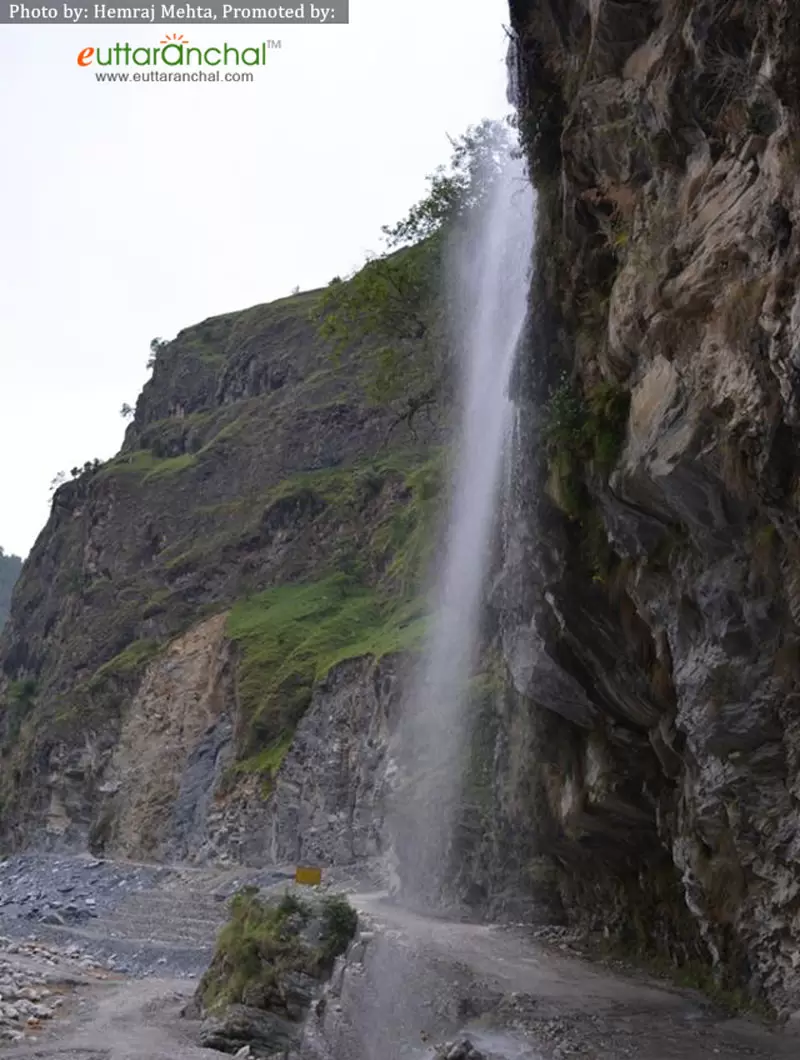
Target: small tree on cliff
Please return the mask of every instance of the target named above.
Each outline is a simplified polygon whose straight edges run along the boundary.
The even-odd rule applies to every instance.
[[[395,407],[397,420],[411,423],[421,410],[432,408],[448,379],[450,355],[441,320],[442,293],[440,282],[447,235],[486,199],[511,144],[508,124],[486,120],[451,142],[453,150],[449,165],[440,167],[428,177],[428,193],[395,225],[382,227],[386,251],[368,260],[365,266],[347,279],[334,278],[320,299],[316,311],[321,336],[332,342],[337,357],[363,346],[370,351],[361,368],[361,380],[369,401]]]
[[[149,369],[153,369],[159,357],[169,344],[168,342],[158,337],[151,339],[150,346],[150,353],[146,367]]]

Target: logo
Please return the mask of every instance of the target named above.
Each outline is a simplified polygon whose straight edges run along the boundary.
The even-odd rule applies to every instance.
[[[262,42],[256,46],[238,48],[225,43],[221,47],[215,46],[206,48],[192,47],[182,34],[167,34],[157,47],[152,48],[120,43],[105,47],[92,46],[82,48],[77,55],[77,65],[84,68],[93,66],[104,67],[114,66],[155,67],[190,67],[245,66],[254,67],[266,65],[268,51],[280,48],[282,42],[271,40]]]

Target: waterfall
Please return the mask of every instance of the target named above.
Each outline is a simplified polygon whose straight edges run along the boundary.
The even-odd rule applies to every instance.
[[[454,247],[450,280],[453,291],[451,328],[457,349],[460,380],[459,423],[453,456],[450,507],[434,589],[431,627],[401,725],[400,740],[406,771],[390,826],[394,832],[396,871],[404,898],[431,904],[447,869],[469,740],[469,682],[475,668],[486,585],[502,496],[503,467],[514,419],[508,393],[510,374],[526,320],[534,237],[534,195],[519,152],[509,151],[489,186],[487,197]]]

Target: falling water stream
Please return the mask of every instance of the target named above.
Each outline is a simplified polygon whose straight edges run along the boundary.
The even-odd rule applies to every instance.
[[[401,735],[412,776],[398,802],[395,855],[400,892],[430,905],[440,874],[445,873],[469,737],[469,682],[475,668],[486,583],[502,499],[503,467],[512,428],[512,406],[508,394],[510,374],[526,320],[534,237],[534,194],[522,159],[510,151],[491,184],[487,200],[454,250],[451,283],[454,289],[452,330],[460,356],[461,393],[447,528],[435,582],[432,625],[404,717]]]
[[[452,907],[450,882],[466,765],[471,752],[472,679],[479,664],[487,585],[502,528],[503,494],[509,490],[514,418],[509,389],[512,370],[526,325],[534,248],[535,206],[533,190],[520,153],[510,147],[484,183],[486,196],[453,238],[446,276],[451,338],[458,355],[459,385],[456,428],[451,448],[451,476],[445,526],[432,583],[431,618],[427,639],[400,716],[388,771],[392,791],[385,820],[394,877],[391,888],[395,900],[387,928],[370,942],[363,974],[352,977],[349,999],[341,994],[341,1018],[334,1013],[333,1038],[328,1040],[327,1060],[346,1056],[366,1060],[431,1060],[435,1051],[419,1036],[422,1026],[451,1021],[472,973],[461,960],[450,959],[448,913]],[[525,1044],[499,1031],[492,1036],[485,1028],[474,1028],[489,1055],[512,1059],[535,1056]],[[438,938],[449,970],[445,979],[438,959],[421,959],[417,948],[430,937]],[[473,942],[458,935],[467,953]]]

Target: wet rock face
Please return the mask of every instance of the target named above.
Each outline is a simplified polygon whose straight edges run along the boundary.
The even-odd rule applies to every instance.
[[[636,946],[653,939],[665,950],[710,961],[787,1014],[800,1008],[800,977],[794,958],[800,938],[795,906],[799,885],[800,636],[798,600],[798,350],[800,346],[800,91],[800,10],[784,0],[754,5],[718,0],[641,5],[520,0],[511,5],[518,42],[523,126],[540,192],[540,242],[530,357],[521,369],[518,390],[525,452],[541,455],[520,498],[505,582],[528,583],[531,592],[510,594],[502,609],[505,649],[515,686],[530,707],[529,727],[539,733],[552,852],[563,869],[562,894],[573,917],[615,930]],[[591,410],[608,394],[625,393],[629,412],[605,450],[596,414],[583,450],[569,453],[570,440],[543,442],[536,424],[547,420],[563,373]]]

